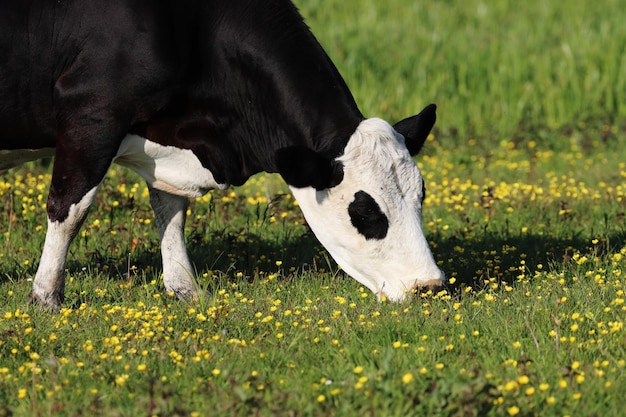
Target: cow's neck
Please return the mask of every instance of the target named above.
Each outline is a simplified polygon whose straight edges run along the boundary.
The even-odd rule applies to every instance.
[[[297,145],[309,147],[333,157],[341,154],[349,138],[363,118],[351,94],[339,73],[292,5],[278,5],[280,11],[270,9],[273,2],[256,2],[261,6],[251,14],[239,11],[228,2],[219,21],[211,26],[208,44],[201,49],[209,52],[203,58],[203,67],[209,67],[211,71],[204,71],[200,90],[194,93],[214,128],[211,150],[225,153],[222,157],[224,173],[230,183],[242,182],[257,171],[276,171],[274,155],[278,148]]]

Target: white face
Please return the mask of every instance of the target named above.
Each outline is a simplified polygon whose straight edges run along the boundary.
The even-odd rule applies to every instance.
[[[379,296],[395,301],[402,301],[411,290],[419,286],[442,285],[445,279],[442,271],[437,267],[421,227],[421,212],[424,195],[423,181],[419,169],[411,157],[404,143],[404,138],[382,119],[367,119],[361,123],[350,139],[342,156],[336,159],[343,164],[343,180],[337,185],[329,189],[319,190],[309,187],[291,189],[315,235],[341,267],[350,275]]]

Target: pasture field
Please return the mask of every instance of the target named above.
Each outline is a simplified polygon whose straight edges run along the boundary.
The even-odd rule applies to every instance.
[[[158,239],[144,184],[132,172],[113,167],[82,230],[69,251],[65,308],[51,315],[25,303],[45,236],[45,202],[51,171],[45,163],[33,163],[0,175],[0,416],[176,416],[619,416],[624,414],[626,351],[626,149],[626,8],[619,0],[526,1],[324,1],[298,0],[297,4],[351,87],[364,113],[396,121],[435,101],[439,106],[439,122],[417,161],[427,182],[422,222],[436,259],[451,281],[446,291],[417,294],[405,303],[382,302],[340,270],[313,237],[286,185],[275,175],[259,174],[242,187],[213,192],[190,203],[186,231],[189,248],[205,295],[195,302],[180,302],[163,290]]]

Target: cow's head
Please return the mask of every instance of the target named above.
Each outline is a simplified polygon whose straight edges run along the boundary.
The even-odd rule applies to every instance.
[[[436,120],[435,105],[430,105],[419,114],[399,122],[393,127],[381,119],[367,119],[360,124],[347,143],[342,155],[334,159],[329,159],[314,151],[302,148],[286,148],[279,151],[276,158],[279,171],[290,187],[315,235],[341,267],[350,275],[378,295],[397,301],[403,300],[412,289],[423,286],[438,286],[444,284],[444,274],[436,265],[421,227],[421,213],[425,190],[423,179],[417,166],[411,157],[420,150]]]

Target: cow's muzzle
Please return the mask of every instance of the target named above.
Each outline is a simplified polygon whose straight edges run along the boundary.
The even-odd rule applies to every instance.
[[[433,279],[425,282],[421,282],[414,287],[412,292],[422,297],[430,295],[439,293],[441,291],[446,289],[447,284],[445,279]]]

